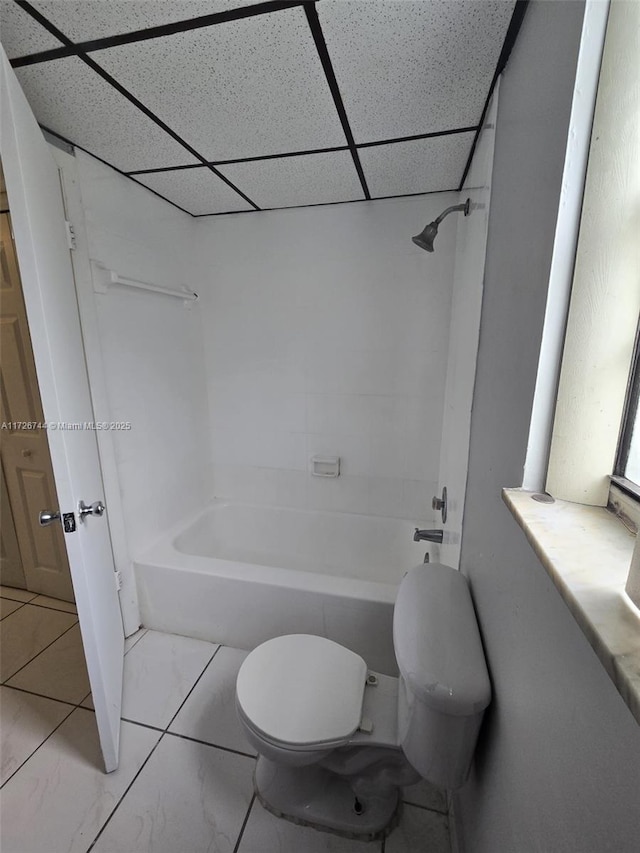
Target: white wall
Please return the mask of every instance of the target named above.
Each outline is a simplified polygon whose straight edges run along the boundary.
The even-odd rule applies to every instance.
[[[260,503],[409,518],[417,522],[432,521],[431,498],[437,486],[456,224],[448,220],[441,229],[433,256],[414,246],[410,238],[446,207],[458,201],[457,194],[444,193],[411,198],[199,219],[195,234],[199,254],[196,290],[201,291],[212,431],[214,496]],[[343,469],[339,479],[321,479],[308,475],[309,461],[314,454],[340,455]]]
[[[481,312],[485,256],[489,216],[498,94],[498,87],[495,87],[460,199],[471,198],[470,216],[458,218],[455,252],[455,261],[440,459],[439,493],[445,485],[448,492],[448,509],[444,540],[438,551],[438,558],[448,565],[458,568],[459,564],[468,463],[471,416]]]
[[[132,422],[132,431],[114,433],[115,452],[129,546],[133,556],[154,541],[171,525],[193,513],[205,501],[208,467],[207,404],[199,304],[186,311],[181,301],[147,292],[111,288],[107,294],[95,294],[100,340],[87,343],[102,347],[110,420]],[[90,259],[125,276],[174,288],[187,282],[191,252],[192,218],[83,152],[76,154],[85,216]]]
[[[473,406],[461,568],[470,579],[493,684],[494,698],[486,717],[471,778],[453,800],[460,846],[467,853],[633,853],[640,841],[640,729],[500,498],[500,488],[521,484],[541,336],[583,8],[582,2],[551,3],[533,1],[527,10],[522,29],[501,82],[479,350]]]

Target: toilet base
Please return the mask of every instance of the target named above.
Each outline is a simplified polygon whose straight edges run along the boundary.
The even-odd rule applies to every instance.
[[[360,840],[375,840],[386,836],[396,825],[398,817],[399,796],[397,790],[361,802],[362,812],[356,813],[356,798],[348,782],[343,778],[317,765],[309,765],[302,767],[289,767],[276,764],[259,755],[254,778],[256,794],[262,805],[276,816],[321,830]]]

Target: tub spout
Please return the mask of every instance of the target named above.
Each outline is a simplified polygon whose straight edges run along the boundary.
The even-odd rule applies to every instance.
[[[428,541],[436,543],[443,543],[443,530],[439,529],[435,529],[429,530],[416,528],[413,539],[417,542],[422,541]]]

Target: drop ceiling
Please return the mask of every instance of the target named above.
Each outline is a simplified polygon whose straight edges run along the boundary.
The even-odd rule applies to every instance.
[[[517,34],[525,3],[508,0],[325,0],[315,2],[223,0],[0,0],[0,38],[40,124],[53,134],[95,156],[195,216],[354,201],[459,189],[462,182],[489,95]]]

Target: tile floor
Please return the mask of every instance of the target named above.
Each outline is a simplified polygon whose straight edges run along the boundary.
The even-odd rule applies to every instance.
[[[358,842],[292,824],[266,813],[253,796],[252,777],[255,757],[236,720],[234,701],[235,675],[247,652],[183,637],[142,630],[126,641],[120,767],[108,776],[103,771],[77,619],[73,605],[0,587],[2,654],[0,705],[2,823],[0,845],[3,853],[170,853],[402,853],[449,853],[450,847],[444,794],[425,783],[406,789],[401,822],[384,842]]]

